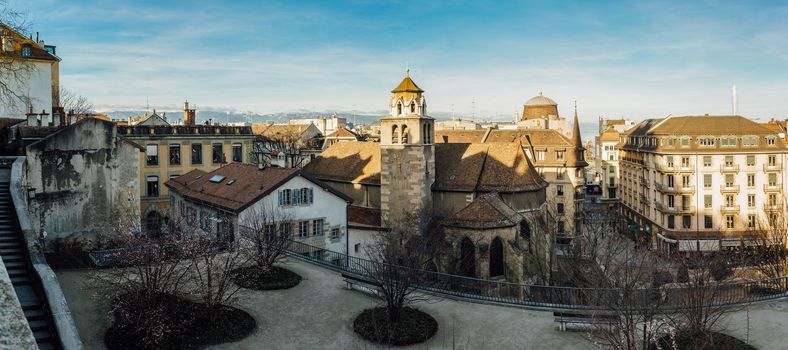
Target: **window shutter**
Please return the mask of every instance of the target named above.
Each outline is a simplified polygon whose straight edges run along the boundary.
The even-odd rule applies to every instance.
[[[300,189],[297,189],[293,190],[293,204],[296,205],[300,204]]]
[[[282,206],[283,204],[283,194],[282,190],[279,190],[278,193],[278,200],[279,206]]]
[[[309,198],[309,202],[310,204],[313,203],[313,188],[309,188],[308,190]]]

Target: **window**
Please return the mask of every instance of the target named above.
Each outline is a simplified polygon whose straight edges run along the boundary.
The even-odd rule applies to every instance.
[[[668,207],[673,208],[675,206],[675,202],[674,195],[669,195],[667,196],[668,202]]]
[[[688,188],[691,186],[690,183],[690,176],[688,175],[683,175],[682,178],[682,188]]]
[[[747,186],[750,187],[754,187],[755,185],[755,174],[747,174]]]
[[[712,186],[712,175],[710,174],[704,174],[704,178],[703,176],[704,182],[704,188],[711,188]]]
[[[543,161],[545,160],[545,157],[546,151],[535,151],[536,159],[536,160]]]
[[[220,143],[216,143],[212,144],[212,163],[214,164],[218,164],[223,163],[224,159],[222,149],[222,144]]]
[[[198,144],[192,144],[191,147],[191,164],[196,165],[202,164],[202,144],[196,143]]]
[[[703,146],[707,147],[714,146],[714,138],[712,137],[700,137],[699,140],[699,145],[703,147]]]
[[[734,195],[733,195],[730,194],[725,196],[725,206],[728,207],[733,207],[734,205]]]
[[[563,160],[564,158],[564,151],[555,151],[556,160]]]
[[[193,225],[195,221],[196,217],[196,209],[192,207],[189,207],[187,211],[187,220],[189,225]]]
[[[736,137],[729,136],[725,136],[720,138],[722,147],[735,147],[736,145]]]
[[[768,173],[768,186],[776,186],[777,182],[777,174],[775,173]]]
[[[775,166],[776,166],[776,155],[769,155],[767,159],[768,159],[768,166],[772,167]]]
[[[666,160],[667,162],[667,167],[669,168],[673,168],[674,166],[674,160],[673,156],[668,156]]]
[[[180,144],[170,144],[169,147],[169,164],[172,165],[181,165],[181,151]]]
[[[207,213],[203,210],[200,210],[199,225],[200,228],[204,231],[208,231],[209,229],[209,221]]]
[[[768,205],[769,207],[773,207],[777,205],[777,195],[774,193],[770,193],[768,196]]]
[[[668,215],[667,220],[668,218],[668,228],[670,229],[674,229],[675,227],[675,217],[672,215]]]
[[[558,234],[563,234],[565,231],[565,223],[562,221],[557,221],[556,229]]]
[[[710,156],[703,156],[703,166],[706,167],[711,167],[712,163],[712,157]]]
[[[564,212],[564,203],[557,203],[557,205],[556,209],[558,214],[563,214]]]
[[[312,235],[315,236],[322,236],[324,233],[324,220],[322,219],[316,219],[312,221]]]
[[[559,179],[559,180],[564,178],[565,172],[566,171],[565,168],[558,168],[556,172],[556,178]]]
[[[287,206],[292,205],[293,202],[292,197],[292,190],[288,189],[283,189],[285,190],[280,190],[278,193],[278,200],[279,206]]]
[[[146,193],[147,197],[158,197],[159,195],[159,180],[158,176],[147,176],[146,181]]]
[[[27,44],[23,46],[22,49],[21,53],[22,57],[30,57],[32,52],[32,47],[29,45]]]
[[[299,237],[303,238],[309,236],[309,222],[307,221],[301,221],[298,223],[298,227]]]
[[[354,251],[355,253],[359,253],[360,249],[360,243],[356,243],[354,246]]]
[[[704,208],[711,208],[712,206],[712,195],[704,195]]]
[[[682,224],[684,229],[690,229],[691,227],[691,216],[687,215],[683,215],[685,216],[682,216]]]
[[[276,225],[274,224],[268,224],[264,225],[264,232],[265,236],[269,237],[273,237],[275,235],[276,229]]]
[[[733,187],[734,185],[734,175],[732,174],[726,174],[725,179],[725,187]]]
[[[734,216],[732,215],[727,215],[725,216],[726,224],[726,228],[730,229],[734,228],[735,224]]]
[[[757,225],[755,225],[756,221],[756,216],[752,214],[749,214],[748,217],[748,222],[747,227],[749,228],[753,228]]]
[[[234,143],[232,146],[232,161],[235,162],[243,162],[242,144],[238,143]]]
[[[556,185],[556,195],[559,196],[563,196],[564,194],[564,192],[563,185]]]
[[[734,157],[729,155],[724,157],[724,166],[727,167],[733,167],[734,165]]]
[[[674,183],[674,175],[668,175],[667,178],[667,183],[669,188],[673,188],[675,184]]]
[[[280,236],[283,237],[291,237],[293,232],[293,224],[290,222],[279,223]]]
[[[748,208],[755,208],[755,195],[753,194],[749,194],[747,195],[748,201]]]
[[[158,145],[156,144],[148,144],[146,147],[146,165],[149,166],[156,166],[159,164],[158,161]]]
[[[711,215],[704,215],[704,228],[709,229],[713,228],[713,219]]]
[[[330,234],[331,239],[335,239],[339,238],[339,228],[335,227],[333,228],[331,228],[331,236]]]
[[[748,147],[754,147],[758,145],[759,141],[759,137],[757,136],[746,136],[742,138],[742,142],[743,146]]]
[[[772,136],[768,136],[766,140],[767,140],[767,145],[770,146],[775,146],[776,142],[776,138]]]
[[[690,167],[690,158],[686,156],[683,156],[681,159],[681,166],[685,168]]]
[[[749,167],[755,166],[755,156],[753,155],[747,155],[746,158],[746,165]]]
[[[681,138],[681,147],[689,147],[690,139],[690,138],[685,136]]]

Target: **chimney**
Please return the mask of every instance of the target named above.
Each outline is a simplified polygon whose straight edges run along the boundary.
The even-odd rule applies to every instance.
[[[33,126],[37,125],[37,120],[38,114],[33,112],[33,108],[32,103],[29,103],[28,108],[28,113],[26,113],[27,121],[27,125],[29,126]]]
[[[3,30],[2,35],[1,42],[2,40],[2,50],[5,52],[12,52],[14,51],[13,44],[13,38],[11,34],[6,30]]]

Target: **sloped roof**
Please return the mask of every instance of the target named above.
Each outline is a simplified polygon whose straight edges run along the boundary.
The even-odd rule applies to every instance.
[[[465,207],[454,214],[451,219],[444,222],[449,226],[480,229],[486,229],[515,226],[524,218],[504,202],[498,193],[487,193],[476,198]]]
[[[339,128],[325,137],[330,138],[352,138],[359,139],[359,136],[355,133],[348,129],[344,127],[339,127]]]
[[[559,132],[552,129],[492,129],[486,139],[483,139],[487,130],[439,130],[435,131],[435,137],[436,143],[466,143],[499,142],[508,143],[521,141],[526,143],[526,139],[534,146],[572,146],[571,141]]]
[[[352,182],[357,183],[365,183],[380,184],[380,178],[381,161],[380,152],[380,144],[371,142],[339,142],[332,145],[322,152],[320,156],[313,160],[303,168],[305,172],[321,178]]]
[[[446,190],[496,192],[514,192],[538,190],[547,186],[546,182],[539,175],[524,152],[520,143],[493,143],[491,144],[439,144],[435,146],[436,157],[435,172],[436,178],[435,187],[439,190]]]
[[[418,87],[412,79],[407,75],[395,89],[390,92],[394,93],[405,92],[419,93],[423,93],[424,91]]]
[[[650,130],[648,133],[654,135],[689,135],[738,134],[742,135],[749,134],[771,134],[773,131],[758,123],[746,118],[739,116],[706,116],[693,116],[669,117],[664,119]]]
[[[40,46],[39,44],[8,26],[0,23],[0,35],[6,29],[14,38],[14,52],[11,54],[4,52],[0,52],[0,56],[10,55],[21,58],[38,60],[55,61],[60,61],[60,58]],[[29,45],[31,49],[30,52],[30,56],[24,57],[21,56],[21,49],[23,45]]]
[[[600,136],[600,141],[611,141],[616,142],[620,141],[620,134],[611,126],[603,132]]]
[[[349,205],[347,209],[347,218],[349,226],[357,228],[381,228],[381,213],[380,209]]]
[[[308,176],[304,176],[298,169],[282,168],[267,168],[260,170],[257,165],[237,163],[232,163],[208,172],[200,170],[193,170],[188,173],[168,181],[164,184],[171,190],[186,198],[204,203],[216,207],[236,212],[244,209],[271,192],[290,179],[296,176],[301,176],[345,200],[350,200],[346,196]],[[223,176],[222,180],[217,182],[209,181],[215,175]]]
[[[487,130],[435,130],[435,139],[436,143],[478,143],[482,142],[483,137],[486,131]]]

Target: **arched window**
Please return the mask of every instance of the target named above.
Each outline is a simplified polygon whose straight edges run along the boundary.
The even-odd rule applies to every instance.
[[[490,248],[489,275],[490,278],[504,275],[504,254],[502,241],[499,237],[493,238]]]
[[[392,128],[392,143],[397,144],[395,143],[399,143],[399,137],[398,126],[396,125],[395,124]]]
[[[403,104],[399,103],[397,105],[397,115],[401,115],[402,113],[402,105]]]
[[[411,113],[415,113],[415,102],[411,102],[410,107],[410,111]]]
[[[475,277],[475,247],[471,240],[466,236],[461,242],[460,246],[459,267],[459,274],[463,276],[471,277]]]
[[[402,128],[402,139],[401,143],[403,144],[407,144],[408,142],[408,130],[406,125],[403,125]]]

